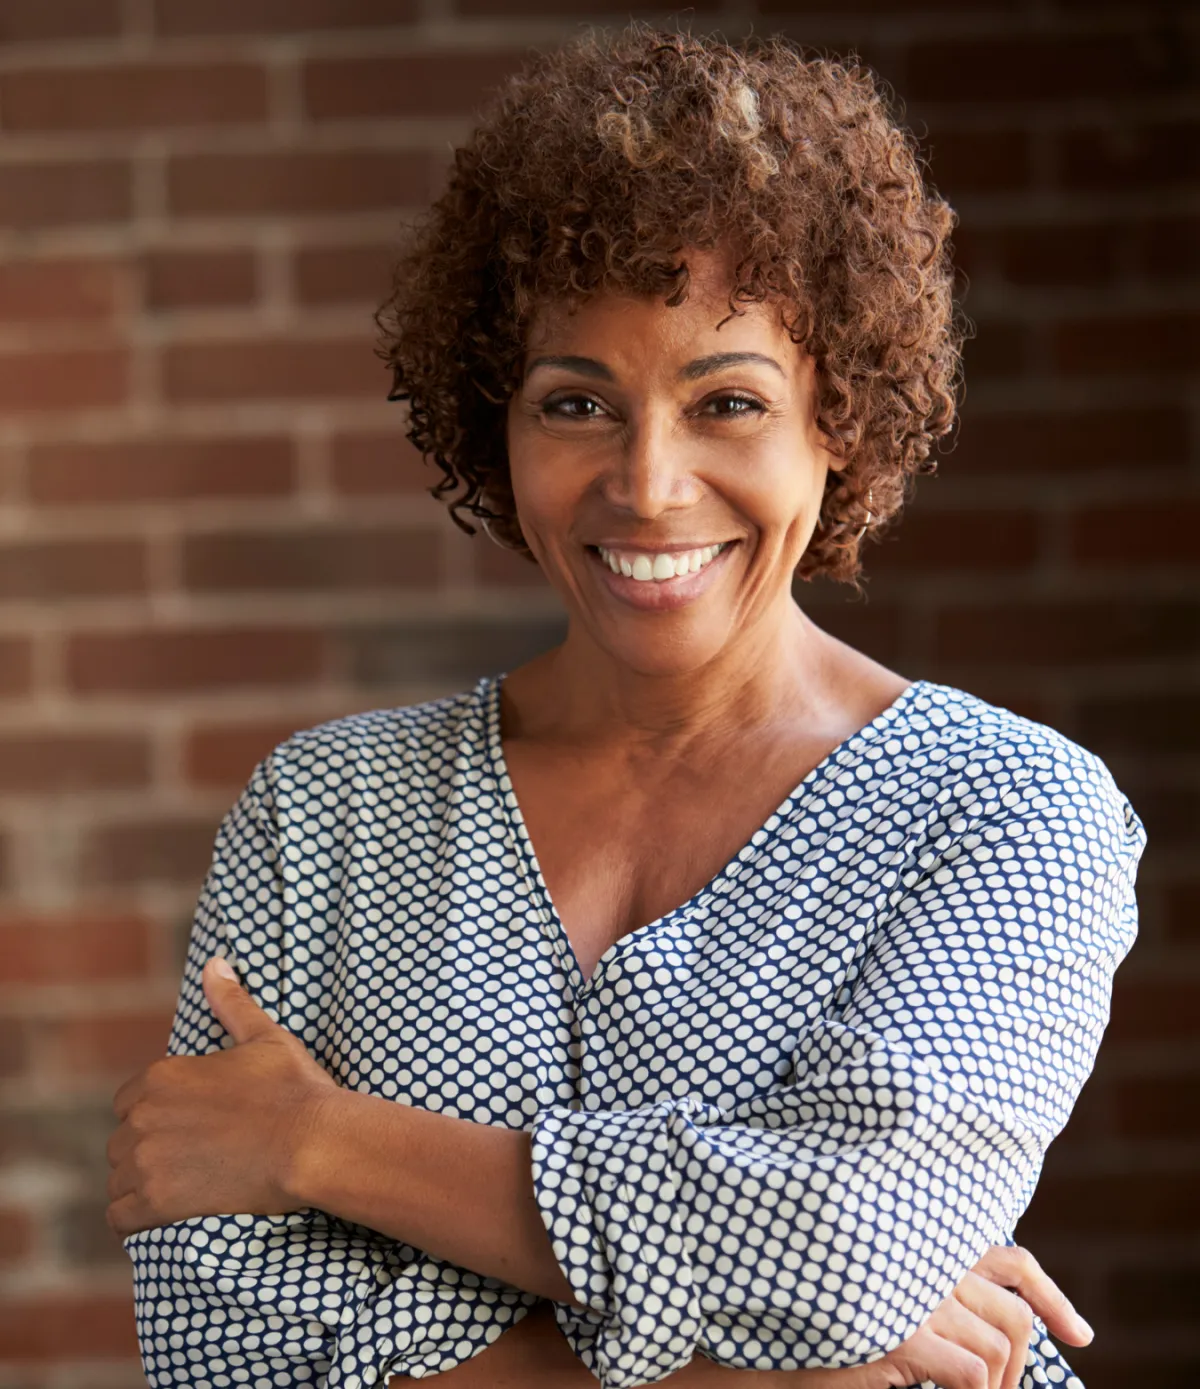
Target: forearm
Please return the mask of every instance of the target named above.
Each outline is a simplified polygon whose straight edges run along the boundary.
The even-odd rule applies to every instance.
[[[290,1161],[284,1181],[297,1204],[311,1206],[362,1225],[475,1272],[555,1301],[574,1302],[573,1294],[556,1261],[533,1194],[530,1140],[526,1133],[453,1118],[347,1090],[330,1090],[313,1109]]]

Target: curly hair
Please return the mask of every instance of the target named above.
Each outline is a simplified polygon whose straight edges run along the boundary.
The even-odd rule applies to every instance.
[[[816,362],[817,424],[845,468],[829,472],[818,524],[797,573],[854,582],[859,574],[859,531],[877,529],[901,510],[914,475],[936,470],[930,447],[954,424],[964,323],[954,305],[949,236],[956,217],[946,202],[924,186],[915,143],[891,115],[877,78],[857,62],[810,56],[779,37],[735,44],[632,24],[618,33],[593,32],[532,60],[503,86],[467,143],[456,150],[448,188],[413,231],[396,268],[392,293],[380,310],[381,354],[393,369],[393,398],[409,402],[408,437],[444,474],[432,490],[468,532],[464,512],[487,521],[494,536],[528,555],[516,516],[506,452],[506,406],[519,384],[527,332],[538,307],[553,301],[576,303],[603,291],[662,296],[673,307],[688,293],[687,250],[725,251],[735,264],[728,311],[767,301],[780,305],[784,329]]]

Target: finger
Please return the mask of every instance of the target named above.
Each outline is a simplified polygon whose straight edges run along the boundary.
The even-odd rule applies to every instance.
[[[141,1230],[153,1228],[155,1223],[136,1194],[130,1194],[111,1202],[106,1210],[106,1219],[110,1228],[122,1239]]]
[[[989,1389],[989,1368],[984,1359],[958,1343],[930,1330],[928,1323],[913,1341],[913,1347],[910,1355],[911,1367],[906,1364],[909,1373],[918,1376],[922,1382],[931,1381],[941,1389]]]
[[[1011,1348],[1008,1338],[1002,1330],[977,1315],[954,1297],[950,1297],[940,1306],[931,1321],[931,1330],[977,1357],[986,1367],[985,1389],[1001,1389],[1001,1381],[1009,1362]]]
[[[146,1073],[143,1071],[123,1084],[116,1093],[113,1100],[113,1110],[118,1120],[124,1121],[130,1109],[144,1091]]]
[[[216,1018],[237,1043],[243,1043],[275,1030],[277,1025],[254,1001],[238,981],[232,966],[223,957],[214,956],[205,965],[202,978],[205,995]]]
[[[1043,1321],[1053,1334],[1073,1345],[1086,1346],[1095,1337],[1092,1328],[1076,1311],[1064,1293],[1044,1271],[1033,1255],[1019,1246],[992,1246],[972,1272],[1017,1292]]]
[[[109,1138],[106,1149],[107,1160],[110,1167],[116,1167],[128,1156],[137,1142],[137,1138],[128,1125],[122,1123]]]
[[[107,1199],[112,1202],[137,1193],[138,1187],[138,1178],[132,1163],[126,1162],[113,1168],[107,1179],[106,1188]]]
[[[1000,1389],[1017,1389],[1025,1364],[1033,1326],[1033,1314],[1028,1304],[1016,1294],[973,1273],[968,1273],[955,1290],[954,1297],[981,1319],[1004,1334],[1009,1343],[1008,1361],[1000,1380]]]

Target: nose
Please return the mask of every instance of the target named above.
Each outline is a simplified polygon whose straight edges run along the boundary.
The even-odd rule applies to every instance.
[[[646,420],[630,426],[624,433],[622,446],[614,455],[605,477],[605,495],[610,504],[643,520],[652,520],[669,511],[688,507],[698,499],[702,485],[693,470],[693,462],[686,441],[675,436],[668,421]]]

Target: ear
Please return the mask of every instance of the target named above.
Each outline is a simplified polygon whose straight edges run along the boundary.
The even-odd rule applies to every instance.
[[[204,967],[202,979],[205,996],[216,1018],[239,1045],[275,1030],[278,1026],[254,1001],[241,985],[231,965],[223,957],[213,956]]]

